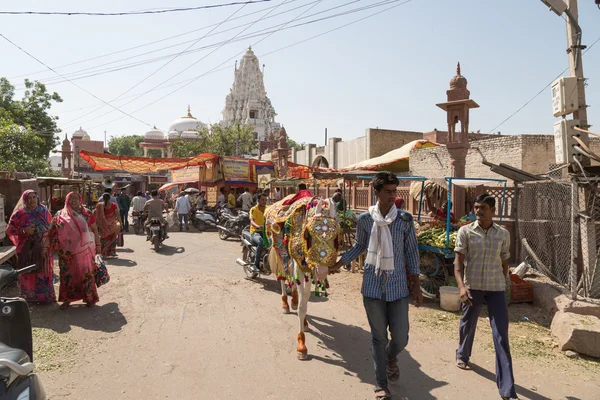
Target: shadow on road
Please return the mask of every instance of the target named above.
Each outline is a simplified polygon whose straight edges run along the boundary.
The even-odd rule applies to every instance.
[[[131,260],[120,258],[116,259],[110,259],[106,261],[106,264],[112,266],[133,267],[137,265],[137,262]]]
[[[151,250],[154,254],[166,256],[171,256],[175,254],[181,254],[185,252],[185,248],[183,247],[170,246],[163,243],[160,248],[158,252],[154,252],[154,250],[148,249]]]
[[[336,321],[308,315],[307,319],[311,328],[311,334],[323,342],[322,346],[334,352],[334,358],[311,355],[311,359],[344,368],[346,375],[357,377],[363,382],[375,385],[375,380],[371,350],[371,333],[358,326],[345,325]],[[405,350],[398,356],[398,362],[401,370],[400,381],[390,384],[390,388],[395,396],[411,399],[430,400],[437,399],[430,392],[434,389],[449,384],[444,381],[438,381],[422,372],[419,363]],[[312,341],[308,339],[306,344],[310,346]]]
[[[550,398],[544,396],[518,385],[516,385],[516,391],[519,396],[523,396],[531,400],[550,400]],[[472,371],[484,378],[496,384],[496,378],[495,373],[489,371],[471,362],[469,364]]]
[[[251,280],[252,281],[259,283],[263,285],[263,290],[275,293],[281,296],[281,286],[280,282],[275,279],[265,278],[256,278]],[[318,297],[314,295],[314,290],[315,286],[313,284],[311,296],[309,302],[323,302],[328,301],[328,297],[320,296]],[[288,295],[291,295],[291,289],[288,287],[286,291]]]
[[[60,310],[58,304],[51,307],[35,308],[31,314],[32,325],[35,327],[50,329],[58,333],[65,333],[70,331],[72,327],[76,326],[86,330],[107,332],[108,333],[120,331],[127,323],[125,316],[120,311],[117,303],[112,302],[92,307],[87,307],[82,303],[73,303],[67,310]]]

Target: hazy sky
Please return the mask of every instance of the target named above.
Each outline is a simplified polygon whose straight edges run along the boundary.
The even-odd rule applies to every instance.
[[[331,136],[349,139],[362,135],[368,127],[423,131],[446,128],[445,113],[434,105],[445,100],[445,92],[459,60],[473,98],[482,107],[471,112],[470,130],[489,132],[547,85],[567,66],[565,21],[548,10],[539,0],[413,0],[375,16],[280,51],[274,51],[404,2],[405,0],[277,32],[253,47],[260,62],[266,64],[265,86],[280,121],[294,140],[322,144],[325,127]],[[0,37],[0,73],[20,88],[24,77],[41,80],[65,100],[51,111],[60,117],[59,127],[70,134],[81,125],[95,139],[116,135],[144,134],[149,128],[145,123],[166,130],[173,119],[183,116],[189,103],[195,117],[206,123],[218,122],[232,82],[235,56],[264,37],[242,38],[254,32],[277,29],[280,24],[289,23],[286,27],[381,2],[377,0],[273,0],[265,3],[169,14],[103,17],[81,16],[0,16],[0,32],[61,74],[74,78],[83,74],[96,75],[72,81],[99,98],[109,102],[151,74],[156,73],[111,104],[136,117],[139,121],[106,106],[96,110],[102,103],[69,82],[51,83],[62,79]],[[106,12],[218,4],[217,0],[140,0],[95,2],[67,0],[3,0],[0,6],[1,11],[87,11]],[[555,119],[551,113],[550,88],[498,129],[504,133],[551,133]],[[584,55],[590,125],[600,126],[600,42]],[[580,24],[583,30],[583,43],[589,46],[600,37],[600,11],[592,0],[579,0]],[[235,15],[190,49],[209,48],[182,55],[155,73],[164,64],[237,11]],[[182,36],[111,55],[105,55],[177,35]],[[217,44],[241,35],[212,53]],[[162,89],[146,92],[172,77]],[[137,67],[105,72],[144,61]],[[62,68],[58,67],[95,57],[95,59]],[[191,84],[178,83],[201,75]],[[241,26],[259,20],[252,27]],[[250,12],[255,14],[233,20]],[[168,45],[169,49],[152,52]]]

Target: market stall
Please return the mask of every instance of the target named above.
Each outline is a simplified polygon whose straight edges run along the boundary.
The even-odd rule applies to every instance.
[[[369,159],[346,167],[341,170],[346,171],[357,171],[361,170],[374,171],[404,172],[409,171],[409,157],[411,151],[421,149],[439,146],[439,144],[426,140],[421,139],[412,141],[399,148],[393,150],[380,156]]]

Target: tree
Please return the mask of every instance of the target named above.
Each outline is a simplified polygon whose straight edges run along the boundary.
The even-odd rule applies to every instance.
[[[108,144],[108,148],[111,154],[122,156],[136,156],[140,157],[143,156],[143,150],[139,147],[139,143],[140,143],[144,140],[144,136],[138,135],[131,136],[115,137],[114,136],[110,138]]]
[[[174,157],[190,157],[206,152],[221,156],[239,156],[248,155],[259,148],[254,135],[254,130],[252,126],[235,123],[229,126],[224,127],[219,124],[213,124],[210,129],[205,128],[198,130],[198,140],[180,139],[173,142],[171,146]]]
[[[305,143],[304,142],[300,143],[298,143],[292,139],[288,137],[287,142],[289,147],[298,150],[304,150]]]
[[[19,126],[8,119],[0,117],[0,149],[0,170],[6,171],[27,172],[43,176],[51,176],[55,174],[50,167],[47,157],[40,158],[35,155],[41,153],[46,144],[44,140],[30,130]]]
[[[36,157],[46,159],[49,155],[50,151],[59,143],[56,134],[60,132],[57,125],[58,117],[52,116],[48,113],[53,104],[64,101],[56,92],[52,93],[48,92],[45,85],[37,81],[24,80],[25,90],[22,100],[15,100],[14,86],[5,78],[0,78],[0,118],[3,118],[34,133],[42,139],[42,144],[35,147]]]

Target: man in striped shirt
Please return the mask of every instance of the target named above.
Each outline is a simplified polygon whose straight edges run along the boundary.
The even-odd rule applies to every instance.
[[[400,373],[397,362],[397,356],[408,343],[409,323],[408,319],[409,297],[411,291],[416,305],[421,306],[423,301],[419,280],[420,271],[418,245],[413,223],[412,215],[395,207],[396,191],[399,181],[394,174],[387,172],[380,172],[373,177],[372,184],[378,201],[376,205],[369,208],[369,212],[361,214],[357,221],[355,243],[331,269],[330,273],[335,273],[341,266],[349,263],[368,249],[368,252],[364,268],[363,282],[361,292],[372,335],[372,349],[376,379],[376,398],[381,400],[391,398],[387,380],[398,381]],[[392,340],[388,341],[388,327]]]
[[[507,230],[493,222],[495,206],[495,198],[485,193],[475,198],[474,209],[477,220],[471,224],[461,227],[457,235],[455,250],[455,277],[459,286],[463,313],[460,323],[459,334],[459,346],[456,352],[456,365],[462,369],[468,369],[478,319],[484,300],[486,300],[496,356],[496,381],[502,400],[517,400],[508,336],[509,319],[505,291],[505,287],[508,274],[508,260],[510,256],[510,236]]]

